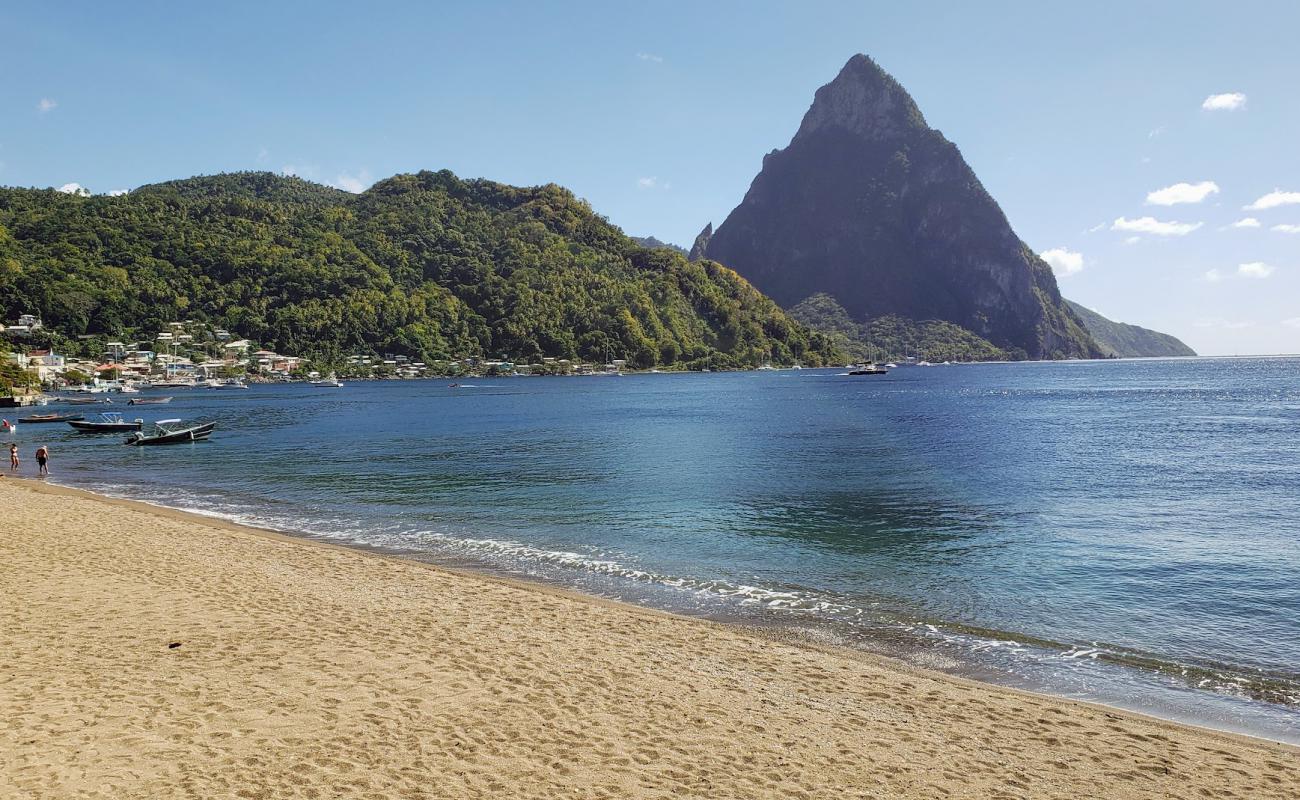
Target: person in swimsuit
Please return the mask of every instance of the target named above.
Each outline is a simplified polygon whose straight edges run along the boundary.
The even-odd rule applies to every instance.
[[[38,465],[38,474],[43,475],[48,475],[48,468],[47,464],[48,458],[48,450],[46,446],[42,445],[36,450],[35,455]]]
[[[18,445],[12,442],[9,449],[11,458],[11,470],[15,470],[19,468],[20,464]]]

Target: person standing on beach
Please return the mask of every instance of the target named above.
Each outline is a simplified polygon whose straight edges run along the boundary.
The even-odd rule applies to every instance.
[[[9,450],[10,450],[11,462],[11,470],[17,470],[20,465],[19,453],[17,443],[11,443]]]
[[[47,464],[49,452],[46,446],[42,445],[36,450],[35,455],[38,465],[38,474],[44,476],[48,476],[48,468]]]

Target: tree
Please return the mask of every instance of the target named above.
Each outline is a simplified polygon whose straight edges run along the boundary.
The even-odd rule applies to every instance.
[[[637,367],[670,366],[716,358],[718,363],[752,366],[767,358],[815,365],[839,358],[830,339],[808,332],[732,271],[708,261],[691,262],[671,249],[643,249],[570,192],[555,185],[524,188],[460,178],[446,171],[394,176],[357,195],[270,173],[234,173],[145,186],[123,197],[75,197],[51,191],[0,188],[0,313],[37,312],[64,334],[150,339],[169,322],[197,318],[278,350],[339,367],[356,352],[401,354],[423,361],[505,353],[515,360],[625,358]]]

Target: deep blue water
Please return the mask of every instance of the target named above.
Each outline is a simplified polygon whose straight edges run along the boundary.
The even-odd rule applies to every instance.
[[[123,448],[120,436],[87,437],[56,426],[19,426],[24,451],[49,443],[55,481],[271,527],[543,580],[687,613],[791,627],[817,639],[873,648],[923,665],[1291,741],[1300,741],[1300,358],[1255,358],[904,367],[881,377],[853,378],[825,370],[574,378],[475,379],[453,389],[444,381],[353,383],[340,390],[294,385],[257,386],[247,391],[171,390],[173,404],[117,409],[137,417],[215,418],[219,431],[209,443],[165,448]]]

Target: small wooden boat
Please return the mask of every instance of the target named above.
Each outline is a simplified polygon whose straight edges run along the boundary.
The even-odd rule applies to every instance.
[[[30,415],[18,421],[29,423],[54,423],[75,421],[84,419],[83,415],[51,413],[53,414],[48,414]]]
[[[149,405],[170,403],[174,398],[170,396],[164,396],[162,397],[142,397],[132,398],[127,405]]]
[[[216,422],[188,425],[179,419],[157,421],[149,435],[139,431],[123,442],[127,445],[142,446],[187,443],[206,440],[215,428]]]
[[[73,405],[86,405],[113,404],[110,398],[64,398],[64,401]]]
[[[121,414],[112,412],[101,413],[98,419],[89,421],[75,420],[69,420],[68,424],[78,432],[87,433],[98,433],[140,431],[143,427],[143,420],[139,419],[132,421],[124,420]]]

